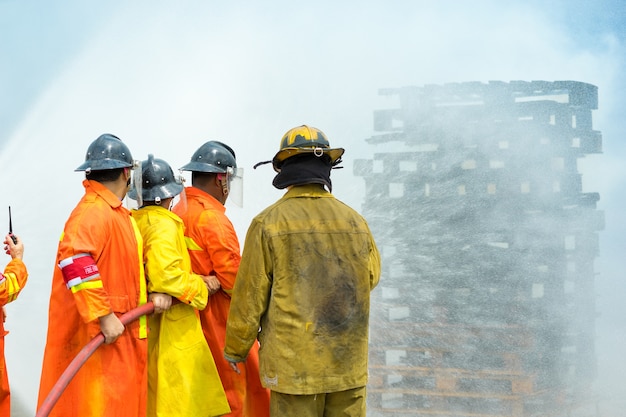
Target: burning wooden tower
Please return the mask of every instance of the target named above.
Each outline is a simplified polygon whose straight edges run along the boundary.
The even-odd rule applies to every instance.
[[[604,227],[603,212],[596,209],[598,193],[583,193],[577,159],[602,150],[601,134],[592,128],[592,110],[597,109],[597,87],[574,81],[517,81],[434,85],[381,90],[381,94],[399,97],[399,108],[374,111],[374,129],[378,133],[367,141],[384,149],[370,160],[355,160],[354,172],[365,179],[366,195],[362,210],[375,234],[383,257],[383,278],[372,298],[369,395],[368,416],[509,417],[549,416],[573,416],[589,400],[590,387],[595,377],[594,328],[595,323],[594,260],[598,255],[598,232]]]

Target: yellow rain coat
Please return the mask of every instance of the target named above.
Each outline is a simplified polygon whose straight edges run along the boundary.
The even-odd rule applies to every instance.
[[[282,198],[255,217],[248,230],[233,293],[227,326],[225,356],[228,360],[243,361],[258,335],[260,342],[259,360],[261,382],[270,390],[286,394],[305,395],[343,391],[366,385],[368,372],[368,335],[370,292],[378,283],[380,275],[380,257],[372,235],[364,218],[325,190],[321,184],[293,186]]]
[[[148,415],[165,417],[184,416],[217,416],[229,413],[230,409],[212,356],[203,334],[197,309],[203,309],[207,304],[208,289],[200,276],[191,272],[191,265],[184,239],[184,226],[182,220],[175,214],[160,206],[147,206],[132,212],[144,240],[144,260],[149,292],[166,293],[181,301],[172,305],[169,310],[149,317],[148,354]]]

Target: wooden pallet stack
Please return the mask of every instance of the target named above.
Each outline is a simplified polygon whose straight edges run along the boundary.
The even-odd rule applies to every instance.
[[[365,179],[366,193],[362,210],[374,232],[383,257],[383,274],[379,288],[372,294],[370,374],[368,409],[369,416],[509,417],[562,416],[590,415],[585,411],[595,373],[594,334],[595,306],[593,261],[598,255],[598,232],[604,227],[603,213],[596,208],[598,193],[584,193],[576,161],[588,154],[601,153],[601,134],[592,128],[592,110],[597,109],[597,87],[574,81],[518,81],[435,85],[381,90],[381,94],[398,97],[399,107],[374,112],[375,135],[367,141],[385,148],[371,159],[355,161],[354,172]]]

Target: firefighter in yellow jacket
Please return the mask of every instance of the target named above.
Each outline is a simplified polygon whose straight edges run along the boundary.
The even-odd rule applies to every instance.
[[[368,335],[370,292],[378,283],[380,274],[380,256],[365,218],[331,195],[330,171],[339,162],[344,150],[330,147],[325,135],[320,130],[307,126],[300,126],[287,132],[282,139],[280,149],[271,162],[278,173],[272,183],[276,188],[288,190],[281,199],[264,210],[253,219],[247,233],[240,265],[234,287],[227,327],[224,355],[236,372],[239,362],[245,361],[248,351],[258,337],[260,342],[259,360],[261,381],[270,391],[270,416],[327,416],[364,417],[366,408],[366,387],[368,371]]]
[[[24,249],[22,241],[14,235],[6,235],[4,241],[6,253],[10,255],[12,259],[6,267],[4,273],[0,273],[0,309],[0,416],[10,416],[10,395],[8,378],[4,354],[4,337],[8,333],[4,328],[4,323],[5,317],[4,306],[9,303],[15,300],[26,283],[28,275],[26,267],[22,260]]]
[[[140,208],[132,212],[144,240],[144,261],[150,300],[155,304],[155,314],[149,317],[148,354],[148,415],[157,417],[194,416],[210,417],[229,413],[230,409],[210,350],[204,338],[197,310],[205,308],[208,296],[207,277],[192,273],[190,260],[184,240],[184,225],[180,217],[170,211],[173,199],[183,191],[182,182],[176,179],[168,162],[149,155],[147,160],[142,162],[142,183],[130,191],[129,196],[139,201]]]

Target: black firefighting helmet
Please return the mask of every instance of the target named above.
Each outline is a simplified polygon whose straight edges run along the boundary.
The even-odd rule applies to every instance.
[[[141,162],[141,193],[142,201],[156,201],[158,203],[162,200],[175,197],[182,192],[184,187],[180,178],[176,178],[171,167],[166,161],[156,158],[150,153],[147,160]],[[129,194],[130,198],[137,200],[137,192],[135,187],[131,187]]]
[[[218,141],[208,141],[198,148],[191,158],[190,162],[179,169],[183,171],[191,171],[213,173],[224,173],[231,172],[237,168],[235,153],[228,145]]]
[[[133,167],[133,159],[129,149],[117,136],[110,134],[103,134],[93,141],[88,148],[85,158],[85,162],[75,169],[75,171],[94,171],[115,169],[129,167]]]

